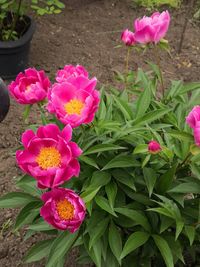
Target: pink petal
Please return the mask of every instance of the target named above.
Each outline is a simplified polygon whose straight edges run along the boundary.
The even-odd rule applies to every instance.
[[[22,135],[22,139],[21,137],[22,141],[22,142],[25,148],[28,148],[28,146],[30,142],[32,139],[33,137],[34,139],[35,135],[34,131],[29,129],[30,130],[26,130]]]

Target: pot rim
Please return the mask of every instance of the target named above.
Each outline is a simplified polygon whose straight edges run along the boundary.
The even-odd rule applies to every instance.
[[[25,15],[26,18],[27,16],[30,20],[30,25],[25,34],[17,40],[11,41],[0,41],[0,49],[8,49],[20,47],[24,46],[24,45],[32,39],[34,33],[36,28],[36,24],[34,20],[30,17]]]

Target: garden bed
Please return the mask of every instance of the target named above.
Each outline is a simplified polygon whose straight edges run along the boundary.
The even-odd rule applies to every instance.
[[[140,15],[144,14],[144,10],[133,9],[129,1],[78,0],[74,1],[71,0],[66,2],[66,8],[63,13],[57,16],[44,17],[40,19],[33,42],[31,54],[31,66],[43,69],[53,77],[57,69],[62,67],[66,64],[74,64],[78,63],[83,65],[88,69],[90,73],[98,78],[100,86],[112,80],[114,71],[122,71],[124,67],[124,57],[125,53],[124,48],[114,48],[120,41],[120,35],[125,25],[131,29],[132,20]],[[172,47],[172,57],[166,54],[163,58],[162,63],[162,67],[168,79],[174,79],[178,78],[187,81],[195,81],[199,80],[200,59],[200,44],[199,28],[191,22],[188,26],[185,40],[182,51],[180,55],[176,53],[185,16],[188,10],[184,6],[180,9],[172,11],[172,24],[167,36]],[[20,135],[24,129],[24,125],[22,121],[22,107],[12,101],[10,113],[4,122],[0,126],[0,172],[1,176],[0,185],[0,195],[13,190],[15,177],[19,171],[15,164],[15,158],[13,153],[19,144]],[[0,266],[7,266],[11,267],[22,266],[21,259],[28,247],[41,237],[35,237],[22,244],[23,237],[23,233],[17,234],[13,234],[9,228],[3,227],[0,248]],[[14,220],[15,212],[10,210],[0,210],[0,227],[8,223],[10,218],[10,225]],[[140,66],[140,57],[133,54],[130,64],[133,68]],[[74,256],[69,257],[68,266],[77,266],[74,262]],[[34,123],[37,119],[37,109],[34,116],[30,118]],[[151,59],[150,54],[146,58]],[[29,266],[40,266],[39,264]]]

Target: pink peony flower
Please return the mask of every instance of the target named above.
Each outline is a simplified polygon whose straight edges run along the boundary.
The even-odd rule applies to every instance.
[[[135,40],[134,33],[130,31],[127,29],[123,31],[121,35],[121,40],[126,44],[124,45],[131,46],[135,44]]]
[[[195,144],[198,146],[200,146],[200,121],[197,121],[194,128],[194,134]]]
[[[154,154],[156,154],[160,152],[161,151],[161,147],[159,143],[153,140],[151,141],[150,141],[148,145],[148,149],[149,153]]]
[[[45,99],[47,95],[47,92],[51,84],[48,78],[43,70],[39,71],[33,68],[28,68],[30,69],[26,69],[24,73],[19,73],[15,81],[12,81],[8,87],[9,90],[11,94],[19,104],[33,104],[41,101]]]
[[[188,125],[192,128],[195,128],[196,124],[196,123],[200,121],[200,106],[195,106],[186,118],[186,121]]]
[[[42,199],[44,202],[44,206],[40,209],[40,214],[44,219],[46,221],[53,226],[58,229],[63,230],[69,230],[73,234],[80,226],[85,217],[86,208],[84,203],[82,199],[73,191],[69,189],[65,188],[56,188],[52,190],[43,194]]]
[[[97,82],[96,77],[90,80],[84,76],[79,76],[75,78],[71,77],[68,82],[58,83],[54,84],[48,95],[49,102],[47,108],[50,113],[54,113],[61,122],[65,124],[70,124],[73,128],[78,126],[84,123],[85,124],[92,122],[99,105],[100,100],[99,93],[95,88]]]
[[[151,17],[147,17],[145,16],[141,19],[136,19],[134,23],[135,33],[135,38],[136,42],[144,44],[150,43],[150,42],[154,43],[158,43],[165,36],[169,26],[170,20],[170,16],[168,11],[165,11],[160,14],[159,12],[155,12]]]
[[[80,65],[75,66],[71,65],[66,65],[65,64],[64,69],[59,70],[57,73],[56,77],[56,81],[60,83],[66,81],[70,80],[68,79],[72,77],[84,76],[88,78],[88,73],[84,67]]]
[[[70,125],[65,126],[65,127],[61,132],[57,125],[51,124],[47,124],[49,125],[39,127],[36,134],[31,130],[26,130],[22,135],[22,142],[25,148],[24,150],[18,150],[16,153],[16,159],[19,166],[22,170],[35,178],[38,182],[38,187],[43,189],[44,188],[51,188],[56,187],[62,184],[73,176],[78,176],[80,171],[80,166],[77,157],[79,157],[82,151],[77,144],[71,141],[72,133],[72,129]]]

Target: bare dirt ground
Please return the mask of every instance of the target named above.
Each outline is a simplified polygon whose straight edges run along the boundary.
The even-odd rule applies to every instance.
[[[113,81],[113,72],[116,70],[122,71],[124,67],[125,48],[116,49],[114,47],[120,43],[120,35],[122,30],[127,27],[132,29],[132,21],[137,17],[147,13],[145,10],[133,8],[131,0],[65,0],[66,8],[60,15],[54,16],[43,17],[38,20],[37,29],[32,44],[30,59],[30,65],[40,69],[44,69],[49,75],[52,80],[57,69],[62,67],[66,64],[81,64],[85,66],[93,76],[97,77],[99,81],[99,87],[103,84]],[[172,58],[164,54],[162,61],[162,66],[167,79],[182,79],[185,81],[195,81],[199,80],[200,66],[200,28],[191,21],[188,26],[182,51],[180,55],[176,53],[185,16],[187,13],[188,8],[184,6],[180,9],[171,11],[172,17],[172,22],[167,37],[172,48]],[[4,122],[0,124],[0,196],[15,189],[14,183],[15,177],[21,173],[15,163],[14,151],[19,145],[20,136],[25,127],[22,118],[23,107],[11,100],[11,107],[8,115]],[[16,211],[12,210],[0,210],[0,266],[8,267],[26,266],[39,267],[45,264],[24,265],[21,260],[28,248],[40,238],[36,236],[23,243],[24,231],[20,232],[19,235],[12,233],[11,229],[15,217]],[[141,56],[136,55],[132,55],[130,66],[135,70],[142,62]],[[76,267],[75,258],[78,253],[73,253],[68,258],[67,267]],[[31,118],[31,122],[37,121],[37,111],[35,111]],[[5,224],[10,221],[11,228],[6,229]],[[148,54],[144,57],[153,60],[152,56]]]

